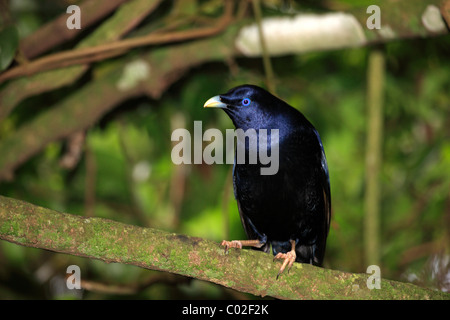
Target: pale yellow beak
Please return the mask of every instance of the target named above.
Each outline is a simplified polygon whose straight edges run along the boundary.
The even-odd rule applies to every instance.
[[[220,97],[221,96],[214,96],[205,102],[204,107],[205,108],[226,108],[227,106],[225,103],[221,102]]]

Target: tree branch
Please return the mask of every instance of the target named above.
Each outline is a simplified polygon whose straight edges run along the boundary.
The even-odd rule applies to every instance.
[[[295,263],[291,272],[276,280],[279,265],[273,262],[271,255],[252,250],[230,250],[228,254],[224,254],[223,249],[218,243],[209,240],[147,228],[138,227],[100,218],[89,218],[63,213],[40,207],[18,200],[0,196],[0,239],[21,245],[100,260],[110,263],[124,263],[148,269],[164,271],[211,282],[240,291],[262,296],[267,295],[283,299],[450,299],[450,294],[423,288],[410,284],[382,279],[380,289],[369,290],[366,285],[368,274],[355,274]]]
[[[127,0],[111,0],[107,1],[85,1],[80,5],[80,9],[83,13],[83,29],[77,30],[69,30],[66,26],[66,21],[68,16],[65,12],[55,19],[49,22],[33,33],[21,41],[20,46],[24,55],[29,59],[39,55],[56,46],[75,38],[87,28],[109,14],[126,1]]]
[[[148,71],[144,79],[127,79],[126,70],[131,63],[127,60],[101,75],[58,103],[52,108],[40,114],[11,134],[5,137],[0,143],[0,172],[0,181],[12,179],[16,168],[38,152],[49,143],[67,137],[75,132],[89,128],[93,125],[106,113],[123,101],[143,94],[158,100],[166,89],[183,75],[189,69],[206,61],[221,59],[235,50],[229,47],[223,37],[235,36],[236,29],[231,29],[221,38],[214,38],[160,48],[154,50],[136,60],[140,67],[145,67]]]
[[[300,13],[293,16],[282,16],[267,17],[262,20],[262,27],[267,51],[272,57],[290,54],[299,54],[307,52],[322,51],[366,46],[401,39],[423,37],[430,37],[448,34],[448,27],[445,22],[448,18],[449,4],[440,0],[387,0],[379,3],[380,19],[380,29],[372,29],[367,26],[367,22],[371,15],[367,13],[367,5],[359,4],[345,8],[345,12],[332,12],[321,14]],[[245,56],[254,57],[263,55],[257,23],[253,23],[242,28],[235,42],[237,47]]]
[[[383,107],[384,97],[385,75],[385,59],[384,52],[375,48],[369,56],[367,79],[368,92],[367,93],[367,106],[368,112],[367,116],[368,128],[366,140],[366,180],[364,224],[365,261],[367,265],[376,264],[380,264],[380,241],[379,237],[380,209],[380,183],[379,178],[382,166]]]
[[[47,56],[9,70],[0,75],[0,83],[9,79],[26,75],[31,75],[40,72],[71,65],[89,63],[113,57],[124,53],[131,49],[138,47],[159,44],[164,44],[172,42],[183,41],[206,37],[214,35],[224,30],[232,20],[232,11],[233,7],[231,1],[225,1],[224,14],[215,25],[203,28],[165,33],[153,33],[142,37],[132,38],[91,47],[82,48],[60,52]]]
[[[57,89],[71,84],[81,77],[88,68],[87,61],[81,58],[76,61],[78,65],[67,66],[63,68],[48,71],[17,79],[7,84],[0,92],[0,121],[7,117],[9,114],[18,103],[31,96]],[[110,42],[115,42],[123,36],[124,32],[135,26],[135,24],[145,18],[143,12],[147,14],[156,7],[159,2],[155,0],[149,1],[135,1],[128,1],[128,3],[118,8],[114,15],[107,19],[93,32],[77,44],[76,49],[97,46]],[[98,59],[101,57],[105,59],[112,54],[118,54],[114,51],[94,54],[92,58]],[[21,70],[22,66],[11,69],[9,71]],[[73,64],[75,60],[68,60],[67,64]],[[60,66],[63,67],[64,60]],[[5,74],[1,73],[0,78]]]

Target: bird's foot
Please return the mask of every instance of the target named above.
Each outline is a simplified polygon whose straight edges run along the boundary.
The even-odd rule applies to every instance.
[[[223,240],[221,244],[221,246],[222,246],[226,247],[224,249],[225,253],[227,252],[229,248],[237,248],[242,249],[242,245],[241,241],[237,240],[227,241],[228,240]]]
[[[277,259],[284,259],[283,263],[278,273],[276,278],[278,279],[278,278],[284,271],[287,265],[288,267],[288,273],[296,259],[295,246],[295,241],[291,239],[292,249],[292,250],[286,253],[281,253],[281,252],[276,255],[273,260],[274,261]]]
[[[223,240],[221,244],[221,246],[225,246],[224,251],[226,254],[229,248],[237,248],[242,249],[243,246],[250,246],[259,248],[263,246],[264,244],[265,243],[259,240],[233,240],[231,241]]]

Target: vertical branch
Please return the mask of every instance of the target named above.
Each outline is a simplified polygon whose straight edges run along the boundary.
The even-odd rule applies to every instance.
[[[186,165],[182,164],[176,165],[172,163],[173,168],[170,183],[169,190],[169,194],[170,202],[173,208],[172,228],[177,231],[180,226],[180,216],[185,195],[186,190],[187,170]],[[172,115],[170,121],[171,128],[171,132],[179,128],[186,128],[186,118],[184,114],[179,112]],[[176,143],[172,142],[171,148],[173,148]]]
[[[367,78],[368,84],[367,100],[368,114],[368,130],[366,144],[366,182],[365,205],[364,228],[364,243],[365,261],[366,265],[379,265],[380,261],[379,226],[380,198],[380,188],[379,177],[382,159],[381,150],[382,144],[383,122],[383,93],[385,61],[383,52],[379,50],[375,50],[370,53]]]
[[[135,214],[136,218],[140,221],[143,226],[151,225],[151,221],[146,215],[142,207],[141,202],[137,194],[135,182],[133,176],[133,171],[136,161],[132,155],[126,141],[126,122],[122,118],[118,122],[118,136],[120,145],[124,158],[125,172],[125,176],[130,199],[134,209],[130,211]]]
[[[259,0],[252,0],[252,3],[256,21],[257,23],[260,42],[262,53],[263,62],[266,78],[266,84],[268,89],[272,94],[276,94],[276,90],[274,80],[274,74],[266,44],[262,27],[262,14]]]

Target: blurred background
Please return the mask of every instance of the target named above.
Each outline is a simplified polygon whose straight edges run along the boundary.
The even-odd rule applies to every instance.
[[[379,264],[382,277],[450,291],[450,39],[448,32],[425,33],[419,17],[404,15],[402,19],[392,19],[389,7],[381,11],[381,25],[391,25],[396,34],[388,42],[378,37],[369,38],[369,45],[270,56],[272,74],[268,73],[261,56],[247,57],[238,52],[232,40],[240,26],[257,22],[252,1],[239,1],[233,7],[233,19],[227,19],[224,1],[111,1],[98,9],[87,1],[63,1],[3,0],[0,7],[2,23],[0,36],[2,67],[0,78],[0,194],[59,211],[80,215],[102,217],[129,224],[155,228],[215,240],[245,238],[232,189],[231,164],[174,165],[171,160],[171,132],[180,127],[193,132],[194,121],[202,121],[204,130],[233,128],[231,121],[221,110],[203,110],[205,100],[237,85],[249,83],[275,89],[278,96],[305,114],[321,134],[329,165],[332,197],[332,219],[325,258],[325,268],[364,274],[370,264]],[[120,264],[114,264],[35,249],[0,241],[0,299],[129,299],[220,298],[251,299],[255,297],[201,281]],[[280,1],[257,1],[264,19],[273,16],[287,17],[302,13],[353,12],[363,26],[369,15],[365,9],[374,1]],[[80,58],[67,67],[60,61],[48,68],[41,62],[31,74],[20,67],[45,56],[152,34],[175,34],[182,35],[173,41],[161,39],[134,47],[116,48]],[[44,28],[62,16],[64,27],[68,16],[65,9],[72,4],[80,5],[82,29],[67,37]],[[65,284],[66,267],[78,264],[85,287],[81,290],[67,290]],[[372,152],[369,134],[380,136],[380,150],[374,149],[379,164],[374,175],[365,158]],[[383,125],[371,133],[371,100],[378,101]],[[418,1],[404,1],[405,12],[412,12]],[[370,83],[382,86],[372,99],[368,89]],[[410,18],[415,26],[407,30],[407,21],[396,30],[395,23]],[[204,36],[189,33],[195,29],[214,29]],[[375,263],[366,255],[368,248],[375,248]],[[421,1],[422,12],[428,2],[439,5],[440,1]],[[375,53],[383,62],[371,65]],[[62,40],[44,47],[51,37]],[[376,214],[376,219],[367,220],[367,214]],[[373,237],[365,237],[366,232],[375,232]],[[367,176],[376,182],[370,187]],[[5,75],[16,68],[18,74]]]

